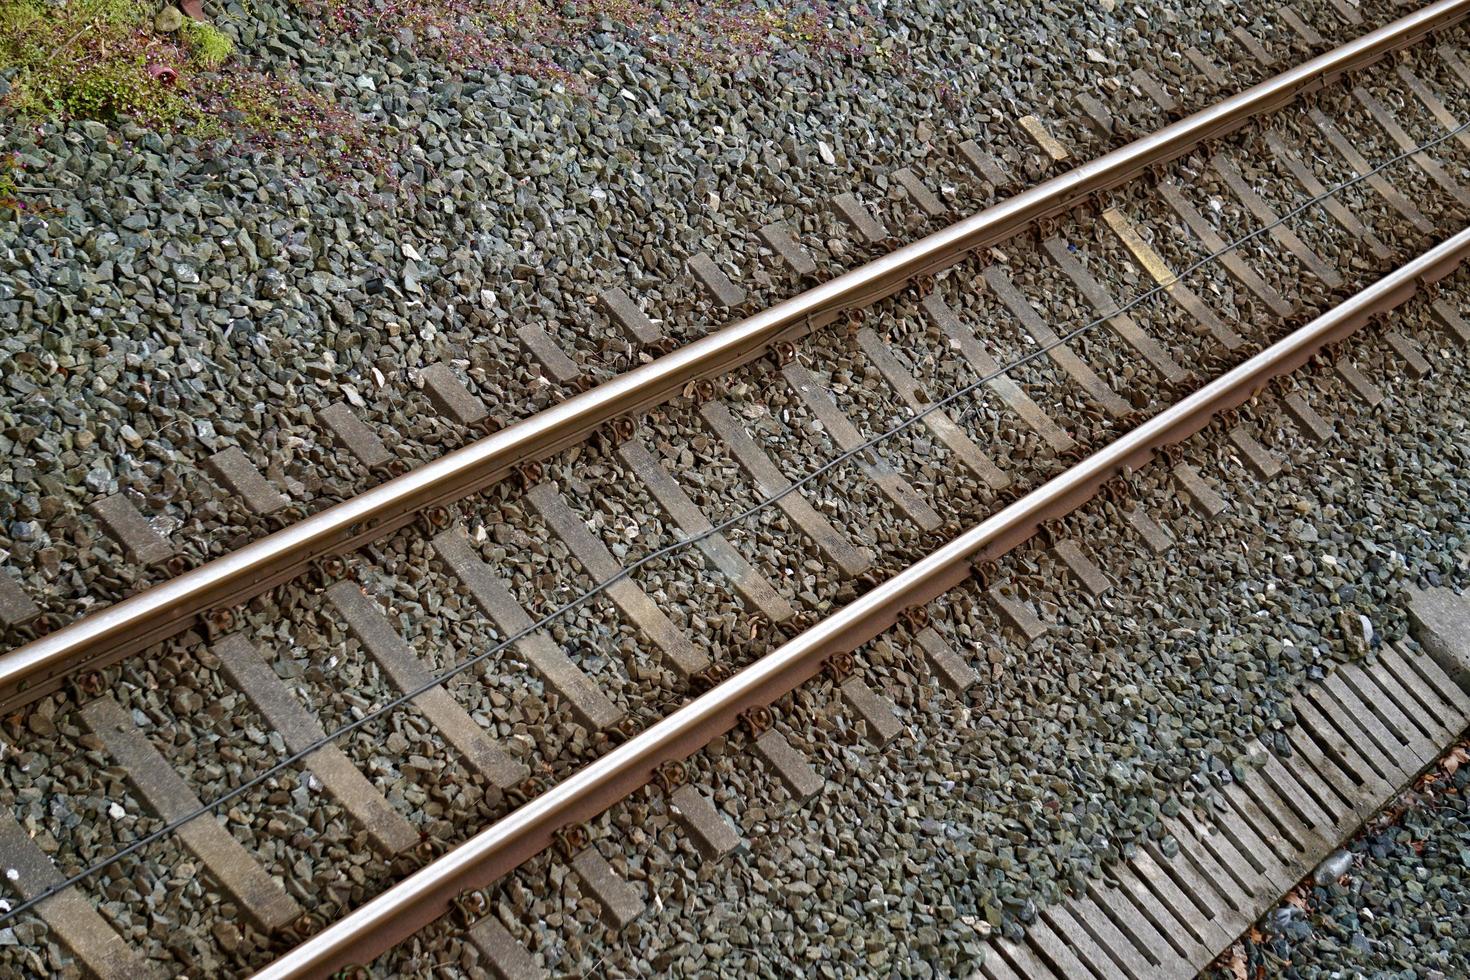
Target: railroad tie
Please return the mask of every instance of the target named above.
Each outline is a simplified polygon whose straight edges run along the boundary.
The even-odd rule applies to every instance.
[[[1227,502],[1194,466],[1186,463],[1180,463],[1173,468],[1173,476],[1197,511],[1208,519],[1216,518],[1228,508]]]
[[[1002,372],[999,363],[989,354],[971,331],[961,323],[952,310],[936,292],[925,296],[921,304],[930,321],[944,333],[952,349],[957,349],[979,376],[988,378],[985,387],[992,391],[1057,453],[1066,452],[1075,446],[1074,440],[1031,399],[1014,379]]]
[[[81,719],[102,742],[107,752],[124,770],[129,781],[144,803],[159,817],[168,822],[183,820],[198,812],[202,802],[142,731],[136,728],[131,715],[108,694],[80,708]],[[302,914],[299,906],[210,811],[188,819],[178,827],[179,838],[260,928],[271,933],[292,923]]]
[[[1032,113],[1018,118],[1017,123],[1026,134],[1049,159],[1054,164],[1064,162],[1072,156],[1066,146],[1053,136],[1039,117]]]
[[[1283,408],[1302,434],[1319,443],[1325,442],[1335,435],[1335,430],[1331,423],[1321,417],[1298,391],[1285,396],[1282,400]]]
[[[1142,69],[1135,69],[1130,76],[1132,83],[1152,101],[1153,101],[1160,111],[1167,114],[1175,111],[1178,106],[1177,102],[1164,86]]]
[[[451,367],[445,363],[436,363],[423,368],[418,374],[425,395],[441,414],[464,426],[473,426],[487,419],[489,412],[484,403],[461,382]]]
[[[949,210],[943,203],[910,168],[898,168],[889,176],[899,186],[907,197],[926,217],[933,218],[943,217]]]
[[[805,803],[821,791],[826,781],[810,764],[804,754],[792,747],[784,735],[774,729],[768,729],[752,741],[752,746],[756,752],[774,772],[787,791],[797,803]]]
[[[403,693],[420,689],[434,678],[432,673],[393,626],[376,601],[355,582],[343,580],[326,589],[327,599],[342,617],[350,631],[395,687]],[[504,789],[517,785],[530,773],[527,767],[515,759],[494,741],[442,684],[437,684],[413,696],[412,704],[466,760],[476,770],[497,787]]]
[[[1261,67],[1269,69],[1276,65],[1277,60],[1266,48],[1262,42],[1241,25],[1236,25],[1231,32],[1231,36]]]
[[[267,515],[285,508],[290,502],[258,469],[238,446],[230,447],[207,458],[206,466],[224,488],[239,499],[255,515]]]
[[[1078,93],[1076,99],[1078,106],[1082,109],[1085,121],[1095,132],[1099,137],[1105,139],[1113,134],[1115,125],[1114,119],[1111,113],[1101,101],[1086,93]]]
[[[1364,244],[1377,260],[1385,261],[1392,257],[1391,252],[1346,205],[1338,195],[1327,196],[1326,188],[1295,151],[1291,149],[1278,132],[1268,130],[1265,137],[1266,143],[1275,158],[1289,171],[1310,197],[1321,201],[1324,209],[1341,227]]]
[[[1019,321],[1036,344],[1047,349],[1047,356],[1082,389],[1092,401],[1113,417],[1123,417],[1132,411],[1132,405],[1120,396],[1105,382],[1066,344],[1062,344],[1059,337],[1040,315],[1030,301],[999,266],[992,265],[985,269],[983,276],[988,286]]]
[[[1054,554],[1065,566],[1080,586],[1091,596],[1100,597],[1112,588],[1112,582],[1106,575],[1086,554],[1075,540],[1064,539],[1057,542],[1052,549]]]
[[[571,859],[571,866],[586,888],[599,903],[603,920],[609,927],[620,930],[630,924],[642,915],[646,907],[637,887],[618,875],[593,843],[580,851]]]
[[[88,509],[120,546],[129,560],[144,565],[160,565],[176,554],[175,546],[151,525],[148,521],[121,492],[95,501]]]
[[[542,483],[531,489],[525,499],[583,567],[585,576],[595,583],[611,581],[604,591],[607,596],[658,649],[664,660],[683,678],[687,678],[709,666],[709,660],[632,578],[622,575],[623,567],[551,483]]]
[[[270,726],[281,735],[289,753],[303,752],[326,739],[324,731],[253,644],[237,633],[221,638],[212,648],[230,682],[241,691]],[[328,742],[310,751],[301,761],[322,784],[328,793],[365,829],[377,849],[389,855],[399,853],[419,843],[419,833],[366,778],[334,743]]]
[[[1171,382],[1181,381],[1187,373],[1164,349],[1125,312],[1105,285],[1093,277],[1079,257],[1082,253],[1063,239],[1055,236],[1045,240],[1043,247],[1063,273],[1074,284],[1098,315],[1105,316],[1110,329],[1149,363],[1162,377]]]
[[[575,385],[583,375],[582,369],[563,349],[541,325],[527,322],[516,328],[516,336],[523,350],[538,362],[556,383],[566,386]]]
[[[1019,182],[998,159],[986,152],[973,140],[966,140],[957,147],[961,157],[980,178],[988,183],[998,192],[1014,189],[1019,186]]]
[[[1440,298],[1433,301],[1430,305],[1431,314],[1439,323],[1461,343],[1470,343],[1470,326],[1460,315],[1457,309],[1451,305],[1446,299]]]
[[[1356,367],[1345,355],[1334,363],[1334,371],[1353,393],[1371,408],[1377,408],[1384,400],[1384,393]]]
[[[1457,75],[1462,84],[1470,86],[1470,69],[1460,57],[1458,49],[1452,44],[1447,42],[1438,46],[1436,52],[1452,72]]]
[[[842,221],[866,244],[878,244],[889,238],[889,231],[883,223],[855,194],[844,192],[833,199],[832,203]]]
[[[26,626],[38,618],[41,610],[31,599],[17,579],[11,575],[5,566],[0,566],[0,627],[13,628]]]
[[[1245,288],[1258,297],[1277,317],[1287,317],[1293,312],[1294,306],[1252,268],[1238,249],[1228,247],[1210,222],[1189,202],[1181,188],[1169,181],[1159,183],[1159,193],[1199,240],[1201,245],[1209,254],[1217,256],[1223,268]]]
[[[1171,535],[1143,509],[1141,504],[1128,511],[1126,518],[1129,524],[1148,548],[1156,555],[1162,555],[1172,549],[1174,542]]]
[[[795,233],[785,221],[774,221],[759,228],[757,233],[761,239],[772,251],[776,253],[791,271],[800,276],[814,275],[817,271],[817,265],[811,256],[802,246]]]
[[[104,980],[163,980],[172,974],[162,966],[147,960],[131,949],[97,910],[92,900],[82,894],[77,887],[69,887],[41,900],[33,910],[45,923],[52,935],[94,974]],[[6,808],[0,815],[0,860],[9,886],[24,900],[30,900],[47,890],[61,886],[66,879]]]
[[[979,679],[976,670],[946,642],[934,627],[926,627],[915,634],[915,642],[944,686],[957,696],[963,694]]]
[[[701,252],[690,257],[687,263],[689,270],[701,284],[709,296],[718,307],[728,308],[739,306],[746,298],[746,291],[734,283],[719,265],[706,253]]]
[[[1280,473],[1284,467],[1282,459],[1258,441],[1242,423],[1232,428],[1228,434],[1230,440],[1240,454],[1243,460],[1261,479],[1270,480]]]
[[[620,288],[614,287],[602,292],[599,296],[599,303],[610,317],[623,331],[630,341],[642,347],[652,347],[661,343],[665,338],[662,332],[642,311],[629,295]]]
[[[369,425],[358,418],[347,404],[338,402],[316,412],[315,417],[329,429],[339,444],[357,457],[364,467],[372,468],[387,464],[393,457],[382,441]]]
[[[1322,35],[1296,12],[1292,7],[1286,6],[1278,9],[1278,14],[1291,30],[1310,48],[1315,48],[1325,43]]]
[[[1385,202],[1413,225],[1420,233],[1427,234],[1433,232],[1433,225],[1410,200],[1380,173],[1375,173],[1373,165],[1364,158],[1341,131],[1320,109],[1312,108],[1308,112],[1309,117],[1346,162],[1348,166],[1355,174],[1362,175],[1367,184],[1376,191]]]
[[[1415,74],[1407,65],[1401,64],[1395,67],[1398,75],[1411,92],[1445,130],[1455,133],[1455,139],[1464,147],[1470,150],[1470,131],[1460,130],[1461,120],[1450,112],[1438,94]]]
[[[1237,199],[1253,214],[1274,240],[1294,255],[1305,268],[1330,288],[1338,288],[1344,283],[1341,274],[1318,255],[1285,223],[1267,201],[1257,193],[1234,163],[1221,152],[1211,158],[1212,167]]]
[[[1010,595],[999,585],[989,589],[987,594],[1004,622],[1008,626],[1018,634],[1024,645],[1029,646],[1048,632],[1050,628],[1038,618],[1028,602]]]
[[[1354,0],[1330,0],[1331,5],[1341,18],[1348,24],[1352,26],[1359,26],[1362,22],[1362,17]]]
[[[492,913],[479,918],[469,929],[467,933],[469,939],[488,963],[491,969],[500,980],[540,980],[550,977],[550,973],[542,967],[530,952]]]
[[[871,328],[863,327],[855,335],[859,348],[904,404],[915,413],[925,412],[923,422],[936,439],[963,465],[994,491],[1010,486],[1010,477],[997,467],[943,408],[930,408],[928,396],[897,354]]]
[[[794,610],[763,573],[756,570],[730,543],[723,534],[713,533],[713,525],[653,453],[636,437],[619,446],[619,454],[665,513],[678,527],[686,540],[694,540],[708,563],[724,575],[744,601],[774,623],[784,622],[794,614]]]
[[[877,448],[863,449],[865,439],[827,390],[806,367],[794,362],[782,367],[782,373],[788,384],[819,423],[841,453],[859,453],[855,458],[859,469],[868,477],[909,521],[925,531],[935,530],[942,522],[941,517],[904,477],[899,474]]]
[[[1186,58],[1200,74],[1204,76],[1207,82],[1216,89],[1223,88],[1228,85],[1228,80],[1223,72],[1214,61],[1195,46],[1186,46],[1182,52]]]
[[[1201,330],[1213,337],[1228,350],[1234,350],[1243,343],[1242,338],[1223,323],[1201,297],[1186,285],[1157,252],[1145,241],[1139,229],[1116,208],[1108,208],[1101,216],[1136,261],[1161,288],[1191,317]]]
[[[671,810],[696,848],[706,861],[715,861],[746,847],[746,843],[737,830],[709,799],[692,784],[687,783],[676,788],[668,797]]]
[[[904,728],[897,715],[893,702],[883,695],[873,690],[861,677],[851,676],[841,683],[841,692],[843,699],[865,724],[869,739],[879,746],[889,744]]]
[[[515,649],[539,675],[545,685],[567,704],[580,723],[592,730],[608,729],[622,719],[624,713],[545,631],[541,630],[528,634],[515,642]],[[432,542],[436,552],[503,634],[514,635],[532,627],[533,621],[513,596],[507,584],[480,558],[463,530],[451,529],[436,535]]]
[[[776,505],[798,530],[807,536],[827,558],[849,578],[862,574],[871,566],[871,557],[865,550],[855,547],[815,509],[800,490],[790,491],[792,484],[722,401],[710,401],[700,407],[701,416],[724,444],[730,455],[756,484],[760,493],[767,498],[778,497]]]
[[[1426,151],[1418,150],[1418,142],[1404,130],[1390,109],[1360,85],[1353,89],[1356,98],[1402,152],[1411,154],[1411,158],[1429,177],[1462,206],[1470,205],[1470,195],[1460,183],[1451,178],[1442,165]]]
[[[1421,380],[1429,375],[1433,369],[1416,342],[1398,331],[1386,331],[1382,337],[1404,362],[1405,367],[1415,379]]]

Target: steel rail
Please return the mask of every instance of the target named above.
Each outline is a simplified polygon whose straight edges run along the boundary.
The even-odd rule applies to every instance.
[[[100,610],[0,656],[0,711],[13,710],[60,686],[73,673],[96,670],[187,628],[207,614],[230,608],[296,576],[320,558],[351,551],[413,521],[419,513],[466,497],[515,472],[518,467],[580,442],[603,425],[654,406],[680,394],[691,382],[720,375],[788,341],[897,291],[914,278],[947,268],[974,250],[1002,241],[1033,223],[1072,208],[1092,196],[1286,104],[1470,14],[1470,0],[1440,0],[1353,41],[866,264],[437,459],[236,550]]]
[[[1078,508],[1115,477],[1135,471],[1150,461],[1158,450],[1181,441],[1203,428],[1215,415],[1247,402],[1275,377],[1297,369],[1323,347],[1351,335],[1378,314],[1396,309],[1424,286],[1451,274],[1470,253],[1469,227],[1214,380],[878,586],[736,675],[658,722],[292,950],[253,976],[258,980],[322,977],[353,963],[365,963],[446,912],[460,893],[487,885],[551,845],[555,831],[590,820],[649,781],[661,764],[686,758],[736,725],[742,711],[769,705],[820,672],[829,656],[854,650],[895,623],[908,608],[928,602],[966,580],[977,565],[994,560],[1036,534],[1042,526]]]

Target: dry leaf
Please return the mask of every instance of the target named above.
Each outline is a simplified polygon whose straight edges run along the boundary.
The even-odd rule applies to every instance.
[[[1229,967],[1235,980],[1248,980],[1246,957],[1243,948],[1240,943],[1236,943],[1230,950],[1230,960]]]

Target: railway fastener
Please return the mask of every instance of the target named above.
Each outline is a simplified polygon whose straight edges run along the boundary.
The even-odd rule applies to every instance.
[[[578,823],[561,828],[553,833],[553,844],[558,853],[567,861],[574,859],[576,855],[590,845],[591,839],[590,832],[586,824]]]
[[[544,478],[544,468],[541,462],[536,460],[532,460],[519,465],[516,470],[518,483],[522,491],[526,491],[542,482]]]
[[[830,656],[824,661],[823,668],[826,675],[835,683],[839,685],[853,674],[855,667],[855,660],[850,652],[839,652]]]
[[[468,889],[455,897],[452,904],[453,912],[461,927],[467,929],[474,925],[490,909],[490,901],[483,889]]]
[[[732,672],[728,665],[721,663],[711,663],[708,667],[691,676],[690,681],[691,687],[696,691],[703,693],[712,689],[732,677]]]
[[[774,722],[774,714],[769,706],[760,706],[747,709],[739,714],[740,725],[750,739],[757,739],[766,732],[772,729]]]
[[[930,623],[930,616],[927,606],[920,604],[915,604],[905,609],[902,615],[905,622],[911,631],[917,632],[925,628]]]
[[[688,770],[683,762],[670,760],[662,763],[657,767],[654,773],[654,779],[665,794],[670,794],[689,782]]]
[[[322,928],[324,923],[321,916],[312,912],[303,912],[287,928],[285,932],[299,940],[303,940],[313,935]]]

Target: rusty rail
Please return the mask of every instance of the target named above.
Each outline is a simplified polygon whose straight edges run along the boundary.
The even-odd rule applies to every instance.
[[[1034,222],[1065,211],[1151,167],[1173,159],[1303,95],[1463,19],[1470,11],[1470,0],[1442,0],[1153,133],[708,336],[286,528],[71,623],[53,633],[0,655],[0,711],[11,711],[60,686],[72,673],[96,670],[185,629],[212,612],[228,609],[300,574],[316,560],[355,549],[411,522],[420,512],[458,500],[510,475],[521,465],[580,442],[605,423],[645,410],[678,395],[692,381],[721,375],[770,349],[902,289],[910,280],[949,267],[971,251],[1002,241]]]
[[[307,941],[255,975],[255,980],[320,977],[353,963],[365,963],[449,910],[452,900],[467,889],[482,888],[549,846],[557,830],[590,820],[649,781],[661,764],[686,758],[735,725],[742,711],[771,704],[818,673],[831,655],[852,651],[886,629],[911,607],[925,603],[965,581],[976,564],[994,560],[1093,497],[1110,479],[1145,465],[1159,449],[1190,437],[1219,413],[1244,403],[1275,377],[1293,371],[1324,346],[1350,335],[1380,313],[1391,311],[1412,297],[1422,284],[1433,283],[1454,271],[1470,252],[1469,227],[1188,396],[872,590],[722,684],[657,723]]]

